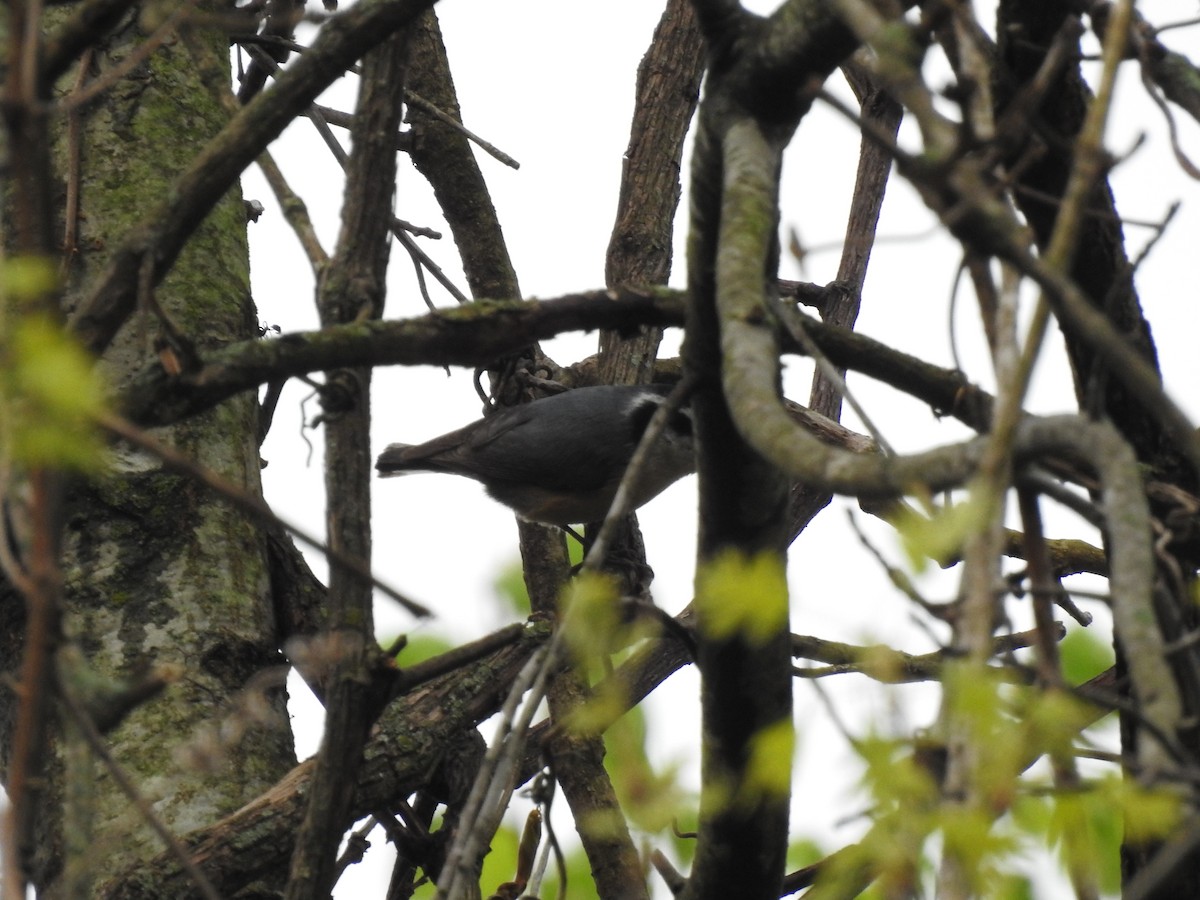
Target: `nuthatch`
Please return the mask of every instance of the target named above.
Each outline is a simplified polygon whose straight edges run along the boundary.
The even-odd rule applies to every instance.
[[[606,386],[580,388],[501,411],[420,445],[390,444],[379,456],[375,466],[383,477],[415,471],[442,472],[465,476],[483,483],[489,495],[526,519],[560,526],[599,521],[606,515],[625,470],[653,414],[671,389],[668,385]],[[629,509],[640,507],[695,467],[690,409],[675,411],[652,448],[639,477]]]

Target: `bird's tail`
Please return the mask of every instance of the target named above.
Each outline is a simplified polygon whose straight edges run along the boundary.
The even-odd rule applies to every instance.
[[[414,469],[409,458],[408,451],[415,445],[400,443],[394,443],[387,446],[377,459],[375,466],[381,477],[392,477],[407,474]]]

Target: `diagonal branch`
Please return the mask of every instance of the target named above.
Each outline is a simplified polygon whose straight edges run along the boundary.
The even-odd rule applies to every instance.
[[[378,720],[377,730],[367,745],[347,819],[340,824],[347,828],[353,819],[393,805],[397,797],[406,797],[428,784],[452,738],[487,718],[499,708],[507,688],[530,656],[550,636],[547,625],[528,624],[520,640],[495,651],[469,667],[424,684],[393,702]],[[312,759],[299,764],[269,791],[216,824],[190,833],[185,839],[193,860],[201,866],[222,896],[231,896],[275,869],[288,858],[293,836],[304,814],[307,793],[312,782],[315,763]],[[162,854],[118,876],[96,894],[105,900],[191,900],[199,897],[185,872],[169,854]]]
[[[156,285],[171,268],[186,241],[249,164],[334,81],[362,55],[414,20],[434,0],[365,0],[338,14],[323,27],[309,52],[297,59],[269,90],[257,96],[216,135],[175,182],[161,206],[149,213],[114,251],[110,261],[72,315],[69,326],[85,347],[97,355],[105,349],[136,305],[137,275],[145,258],[152,260],[152,278]]]

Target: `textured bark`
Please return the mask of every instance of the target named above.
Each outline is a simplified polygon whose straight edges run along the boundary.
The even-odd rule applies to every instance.
[[[378,728],[366,748],[362,766],[343,827],[349,827],[354,818],[394,808],[397,798],[407,797],[435,779],[447,749],[462,734],[500,709],[509,685],[534,650],[548,638],[548,627],[529,625],[519,639],[468,666],[416,688],[394,702],[379,719]],[[303,818],[316,761],[308,760],[297,765],[268,790],[231,815],[187,836],[189,853],[224,896],[231,896],[286,865],[295,832]],[[128,870],[104,885],[99,895],[110,900],[178,900],[200,896],[190,879],[170,854],[164,854]]]
[[[1157,369],[1157,354],[1150,326],[1144,315],[1125,248],[1119,212],[1106,177],[1094,185],[1088,197],[1078,246],[1069,273],[1092,305],[1101,310],[1130,347]],[[1021,171],[1014,197],[1043,251],[1050,242],[1072,166],[1075,148],[1092,96],[1077,63],[1065,65],[1031,118],[1035,152]],[[1149,412],[1143,398],[1114,377],[1086,335],[1062,325],[1080,407],[1093,416],[1109,418],[1135,450],[1139,460],[1185,491],[1196,492],[1196,474],[1181,456],[1174,441]],[[1068,4],[1008,0],[1000,4],[998,54],[1003,66],[999,102],[1005,102],[1034,79],[1048,49],[1073,11]],[[1122,844],[1122,871],[1127,887],[1141,876],[1152,878],[1153,887],[1138,883],[1139,895],[1156,900],[1200,894],[1200,850],[1177,853],[1165,840]],[[1158,623],[1169,641],[1176,642],[1196,627],[1193,572],[1198,556],[1193,546],[1172,548],[1182,559],[1191,587],[1177,594],[1160,587],[1156,608]],[[1200,708],[1195,654],[1185,650],[1171,658],[1190,721]],[[1143,713],[1121,710],[1122,753],[1135,760],[1146,742],[1156,740],[1143,732]],[[1119,628],[1116,636],[1117,672],[1124,680],[1128,663],[1124,638]],[[1182,743],[1196,760],[1194,725],[1179,721]],[[1157,503],[1155,513],[1169,519],[1170,504]],[[1169,854],[1175,855],[1174,865],[1164,869],[1162,863]]]
[[[160,695],[135,711],[109,735],[112,754],[153,801],[161,819],[179,833],[230,812],[273,783],[293,760],[282,683],[240,694],[254,675],[279,664],[263,535],[256,524],[204,489],[164,471],[158,459],[118,446],[109,473],[90,482],[76,482],[66,497],[63,570],[68,648],[78,648],[83,663],[62,669],[68,688],[90,700],[81,684],[122,677],[148,665],[174,665],[181,676]],[[216,91],[229,88],[207,82],[206,75],[226,51],[219,35],[205,34],[161,48],[118,89],[106,93],[90,108],[81,140],[79,250],[70,269],[69,309],[145,209],[156,206],[173,177],[226,121]],[[244,215],[239,191],[231,190],[221,199],[156,294],[158,304],[201,354],[255,334],[255,312],[250,300]],[[94,863],[113,867],[146,857],[162,848],[102,767],[93,761],[64,773],[55,756],[30,873],[38,887],[52,892],[63,863],[59,817],[68,781],[93,807],[71,813],[91,819],[95,830]],[[159,438],[252,492],[259,492],[259,461],[254,438],[257,403],[248,394],[157,434]],[[150,358],[158,321],[148,312],[121,331],[100,364],[110,384],[119,391]],[[16,661],[21,619],[12,595],[5,597],[0,660]],[[140,39],[136,25],[128,23],[95,59],[102,71],[116,65]],[[60,192],[69,176],[61,147],[55,158]],[[216,736],[231,727],[245,731],[240,740],[223,741]],[[0,691],[6,721],[13,693]]]
[[[1075,143],[1092,96],[1077,64],[1066,66],[1034,112],[1032,130],[1037,151],[1021,171],[1014,197],[1042,249],[1048,245],[1071,168]],[[1101,310],[1136,351],[1157,368],[1157,352],[1135,288],[1131,264],[1126,254],[1120,216],[1106,178],[1092,188],[1077,251],[1069,273],[1095,307]],[[1117,380],[1108,376],[1089,341],[1067,328],[1064,333],[1080,405],[1091,413],[1109,415],[1143,460],[1176,477],[1183,477],[1190,490],[1195,490],[1194,480],[1157,422],[1151,418],[1144,403]],[[1005,90],[998,92],[1001,105],[1036,75],[1048,49],[1072,10],[1069,4],[1014,0],[1000,4],[998,35]]]
[[[430,182],[456,242],[472,297],[477,300],[519,296],[516,274],[509,257],[494,205],[467,138],[461,132],[449,127],[417,106],[413,106],[407,116],[415,134],[411,154],[412,162]],[[431,11],[422,16],[414,31],[411,49],[412,61],[409,85],[413,92],[461,122],[461,114],[436,13]]]
[[[298,834],[285,896],[290,900],[306,900],[328,896],[337,878],[336,862],[367,735],[377,708],[372,702],[372,668],[382,662],[374,637],[371,582],[345,566],[331,565],[329,585],[329,627],[340,650],[324,692],[327,716],[303,824]],[[408,37],[403,31],[370,52],[364,60],[352,134],[353,151],[348,161],[342,224],[337,251],[322,275],[317,300],[323,326],[380,317],[383,311],[393,212],[393,193],[379,188],[396,182],[395,132],[399,129]],[[325,454],[326,524],[330,548],[370,566],[372,544],[370,487],[373,474],[370,440],[370,367],[358,367],[326,373],[326,384],[336,387],[337,405],[326,394]]]
[[[874,137],[882,133],[894,139],[902,117],[902,108],[880,86],[852,69],[844,68],[859,98],[864,123],[856,181],[837,280],[829,300],[821,309],[822,321],[853,330],[860,308],[870,255],[891,167],[891,155]],[[803,483],[792,484],[788,518],[793,540],[830,501],[832,494]],[[809,401],[810,409],[835,421],[840,420],[843,402],[842,390],[818,368],[814,372]],[[846,368],[838,365],[837,372],[844,382]]]
[[[674,217],[680,194],[679,172],[684,138],[695,107],[703,64],[702,41],[689,0],[670,0],[639,67],[629,145],[624,157],[617,215],[606,258],[606,282],[610,288],[665,284],[670,273]],[[571,810],[600,897],[636,898],[649,896],[641,862],[622,812],[617,792],[603,763],[606,751],[603,738],[599,733],[579,734],[563,726],[547,746],[555,773]],[[646,326],[601,333],[598,377],[601,383],[646,383],[653,380],[662,327]],[[569,666],[553,674],[547,691],[552,720],[564,723],[589,694],[585,673]],[[609,558],[620,560],[614,573],[619,579],[645,570],[645,548],[635,515],[628,515],[620,525]],[[624,591],[635,595],[646,591],[646,584],[634,584]],[[589,538],[595,538],[594,525],[589,527]],[[644,581],[639,575],[627,580]]]
[[[698,380],[692,403],[697,442],[697,470],[700,487],[697,594],[703,594],[702,572],[726,554],[769,555],[782,567],[787,489],[781,474],[746,443],[735,426],[722,384],[731,362],[723,356],[724,329],[718,310],[726,208],[726,190],[735,178],[725,174],[724,144],[735,107],[736,79],[722,80],[712,72],[701,109],[692,167],[688,271],[689,306],[684,358],[686,372]],[[709,620],[711,610],[697,608],[697,660],[701,675],[703,789],[695,861],[683,895],[687,900],[721,896],[778,897],[784,871],[788,815],[787,796],[745,797],[753,740],[766,728],[791,720],[791,680],[785,624],[767,639],[751,641],[744,632],[718,634]],[[773,282],[778,259],[777,209],[753,229],[767,244],[763,254],[747,263],[748,276],[739,287],[749,297],[760,296]],[[718,43],[718,29],[706,22],[705,31],[711,47]],[[734,32],[750,27],[745,18]]]
[[[719,636],[709,631],[703,614],[697,616],[698,663],[702,677],[703,746],[702,753],[704,788],[695,862],[683,895],[686,899],[731,896],[762,898],[778,896],[783,874],[788,815],[786,796],[742,804],[733,800],[746,782],[752,742],[757,734],[791,716],[791,677],[785,628],[765,642],[750,641],[742,634]],[[735,427],[719,381],[726,362],[721,357],[721,338],[715,303],[716,225],[722,196],[712,179],[720,164],[699,148],[693,170],[692,232],[689,259],[690,305],[684,359],[688,371],[700,377],[692,402],[698,445],[697,469],[700,483],[699,571],[726,552],[737,551],[751,558],[760,553],[783,556],[786,488],[780,473],[746,444]],[[700,141],[719,141],[716,129],[708,131],[702,120]]]
[[[683,143],[695,109],[704,62],[704,45],[690,0],[670,0],[639,69],[633,123],[624,161],[616,218],[606,257],[605,281],[609,288],[666,284],[671,270],[674,222],[681,191],[680,177]],[[662,329],[643,326],[634,335],[605,330],[600,339],[601,362],[600,379],[602,383],[648,383],[652,377]]]

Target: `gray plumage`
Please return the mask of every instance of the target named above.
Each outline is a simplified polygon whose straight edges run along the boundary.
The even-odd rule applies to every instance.
[[[375,466],[383,477],[422,471],[458,474],[481,482],[491,496],[527,519],[563,526],[601,520],[607,512],[624,472],[653,414],[671,388],[667,385],[603,386],[578,389],[507,409],[419,445],[391,444],[379,456]],[[630,506],[636,509],[695,468],[690,409],[674,413],[651,451]]]

